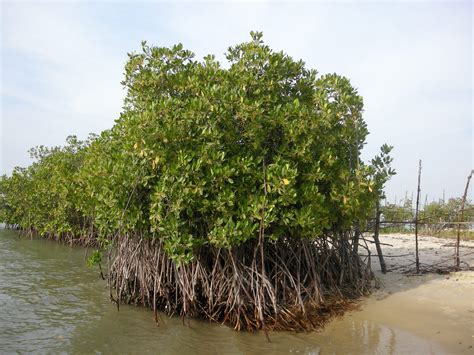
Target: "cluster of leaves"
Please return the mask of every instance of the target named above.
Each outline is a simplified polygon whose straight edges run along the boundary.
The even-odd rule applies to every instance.
[[[457,222],[467,222],[474,221],[474,206],[470,201],[466,201],[464,207],[464,212],[461,220],[461,214],[462,198],[451,198],[447,201],[433,201],[422,208],[419,214],[419,221],[422,223],[421,228],[428,233],[437,233],[443,230],[457,228]],[[383,217],[386,222],[414,222],[415,218],[415,211],[412,206],[412,200],[407,198],[402,205],[388,204],[381,208]],[[402,225],[398,224],[399,228],[388,227],[390,231],[410,231],[414,228],[413,224]]]
[[[84,198],[81,191],[79,174],[83,164],[84,152],[90,141],[79,141],[75,136],[71,136],[66,139],[66,146],[62,147],[47,148],[42,146],[31,149],[30,154],[36,161],[27,168],[16,168],[10,177],[2,176],[0,180],[0,220],[8,224],[16,225],[22,228],[33,228],[43,235],[75,235],[81,232],[85,227],[86,221],[78,208],[79,201]]]
[[[400,205],[389,203],[381,207],[382,217],[383,220],[392,222],[413,221],[415,216],[415,213],[412,207],[412,199],[407,199]]]
[[[464,205],[464,212],[461,220],[462,198],[451,198],[446,202],[440,201],[438,202],[434,201],[425,206],[422,215],[423,220],[427,223],[426,228],[435,232],[450,228],[457,228],[456,222],[474,222],[474,206],[470,201],[466,201]]]
[[[319,76],[316,71],[306,69],[303,61],[295,61],[283,52],[275,52],[262,42],[261,33],[252,33],[252,41],[229,48],[227,55],[228,67],[224,68],[211,55],[198,62],[192,53],[179,45],[170,48],[152,47],[142,42],[143,53],[129,55],[123,85],[128,89],[123,111],[113,128],[84,143],[70,140],[66,148],[38,151],[37,162],[27,169],[16,169],[12,176],[1,179],[1,219],[7,223],[36,228],[41,233],[80,233],[76,229],[92,228],[104,242],[116,235],[137,235],[161,238],[169,256],[179,262],[192,260],[194,249],[204,245],[229,248],[258,237],[263,226],[266,238],[277,239],[281,237],[312,238],[351,227],[355,222],[364,223],[383,191],[383,185],[394,172],[390,167],[389,147],[384,145],[380,154],[369,166],[362,162],[360,156],[368,131],[362,116],[363,100],[346,78],[333,74]]]

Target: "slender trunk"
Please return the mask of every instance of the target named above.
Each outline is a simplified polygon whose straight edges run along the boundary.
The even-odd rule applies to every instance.
[[[460,218],[458,222],[462,222],[463,222],[464,214],[465,201],[466,201],[470,180],[472,176],[473,171],[471,169],[471,172],[467,179],[467,181],[462,201],[461,209],[460,214]],[[459,223],[458,226],[457,236],[456,249],[456,256],[455,258],[456,268],[459,269],[460,265],[459,251],[460,245],[460,236],[461,224]]]
[[[415,215],[415,234],[416,254],[416,272],[419,273],[420,269],[419,260],[418,239],[418,221],[419,207],[420,191],[421,193],[420,184],[421,176],[422,162],[420,159],[419,161],[418,181],[417,194],[416,208]]]
[[[376,217],[375,224],[374,239],[376,246],[378,256],[381,268],[382,273],[384,274],[387,272],[382,250],[379,238],[380,220],[380,216],[381,214],[379,201],[377,201],[376,208]]]
[[[353,250],[356,255],[358,252],[359,239],[360,235],[360,231],[359,222],[356,222],[355,225],[354,231],[353,246]]]

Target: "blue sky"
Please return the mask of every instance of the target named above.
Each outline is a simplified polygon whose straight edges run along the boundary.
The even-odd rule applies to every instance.
[[[397,174],[387,186],[389,200],[411,195],[416,189],[418,159],[423,159],[422,194],[430,200],[441,197],[444,189],[447,196],[461,196],[466,178],[473,166],[472,71],[472,5],[470,1],[328,2],[282,2],[268,1],[246,2],[77,2],[15,2],[1,1],[1,14],[1,108],[0,173],[10,173],[14,166],[31,164],[27,149],[36,145],[61,145],[67,135],[75,134],[84,139],[89,132],[97,133],[112,126],[121,109],[124,92],[120,84],[127,52],[138,50],[142,39],[153,45],[166,46],[181,42],[199,58],[210,53],[223,61],[228,46],[248,40],[250,30],[264,31],[264,41],[276,50],[283,50],[296,59],[303,59],[309,67],[317,69],[321,74],[335,72],[348,77],[364,98],[365,106],[364,116],[370,132],[364,152],[364,159],[370,159],[384,142],[394,146],[393,156]]]

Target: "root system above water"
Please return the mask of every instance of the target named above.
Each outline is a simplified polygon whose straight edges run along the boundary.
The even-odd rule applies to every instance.
[[[196,254],[194,260],[186,264],[178,265],[169,258],[163,249],[162,243],[153,239],[122,237],[116,241],[116,248],[108,279],[115,292],[114,298],[119,303],[129,303],[142,304],[153,309],[158,322],[157,312],[162,311],[169,315],[187,316],[227,324],[238,330],[289,330],[306,331],[320,329],[331,316],[341,313],[353,304],[352,300],[368,292],[370,287],[371,270],[352,249],[346,239],[325,237],[314,241],[292,238],[282,238],[276,242],[268,241],[263,243],[253,242],[228,250],[203,246]]]

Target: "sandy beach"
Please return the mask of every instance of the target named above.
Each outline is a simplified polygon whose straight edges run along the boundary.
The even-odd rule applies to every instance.
[[[474,270],[474,241],[462,241],[460,249],[461,266],[465,270],[448,274],[428,273],[420,275],[413,275],[415,256],[415,235],[391,234],[380,236],[381,242],[388,245],[382,245],[388,272],[382,275],[374,244],[370,243],[372,267],[380,283],[379,287],[364,303],[360,311],[352,313],[352,317],[373,321],[414,334],[427,341],[428,347],[423,350],[430,353],[473,353],[474,327]],[[438,268],[454,265],[454,240],[441,238],[422,236],[419,240],[419,257],[422,268],[434,265]]]

